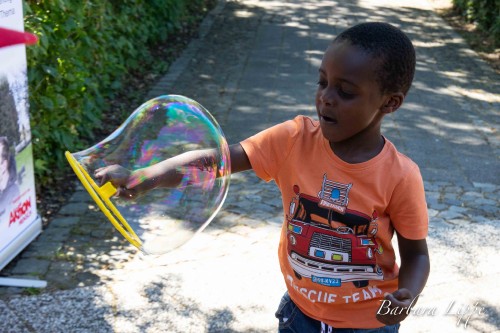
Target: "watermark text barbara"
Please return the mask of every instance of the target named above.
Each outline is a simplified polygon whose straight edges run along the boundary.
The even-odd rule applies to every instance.
[[[381,300],[381,304],[377,312],[378,315],[398,315],[403,314],[417,316],[436,316],[441,315],[454,317],[457,319],[456,323],[457,327],[462,325],[466,328],[471,320],[484,314],[485,308],[480,305],[477,301],[473,305],[467,304],[461,304],[455,301],[450,302],[444,311],[440,311],[437,307],[419,307],[415,306],[417,298],[422,297],[419,295],[414,298],[408,307],[404,307],[392,306],[391,301],[386,299]]]

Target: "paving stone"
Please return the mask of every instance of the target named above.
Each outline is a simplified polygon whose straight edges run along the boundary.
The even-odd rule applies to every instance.
[[[89,208],[89,204],[87,203],[83,203],[79,202],[77,203],[70,203],[62,207],[60,211],[59,212],[60,215],[75,216],[80,216],[85,214]]]
[[[449,220],[458,218],[463,217],[463,214],[459,212],[453,210],[449,210],[449,209],[439,213],[438,216],[448,221]]]
[[[471,221],[463,219],[449,219],[451,220],[447,220],[446,222],[456,225],[463,225],[470,224],[471,222]]]
[[[446,220],[440,217],[432,217],[430,220],[430,224],[438,224],[446,222],[444,221]]]
[[[77,191],[70,197],[69,202],[76,202],[81,203],[79,202],[86,203],[92,203],[93,201],[93,199],[92,199],[87,191]]]
[[[498,202],[499,202],[500,194],[499,190],[494,192],[487,192],[483,193],[483,196],[488,199],[495,200]]]
[[[43,276],[48,271],[49,265],[52,263],[48,260],[42,259],[26,258],[28,259],[22,259],[18,261],[16,265],[12,270],[12,274],[30,274]]]
[[[433,182],[425,181],[424,179],[424,187],[426,191],[426,194],[430,192],[438,192],[440,188],[441,187]]]
[[[102,239],[107,238],[109,232],[107,231],[109,230],[92,230],[90,234],[93,237],[98,239]]]
[[[77,286],[88,286],[95,285],[100,279],[98,275],[92,273],[87,271],[88,272],[83,272],[75,274],[75,279],[79,282]]]
[[[24,293],[25,288],[15,287],[9,287],[1,286],[0,289],[0,297],[4,298],[8,298],[16,295],[20,295]],[[0,322],[5,322],[1,319],[5,319],[6,318],[2,318],[2,315],[6,316],[7,314],[0,309],[0,318]],[[9,276],[10,278],[14,278],[13,276]]]
[[[61,250],[63,246],[62,242],[53,241],[45,242],[38,241],[31,244],[22,254],[22,258],[51,259],[55,257],[57,253]]]
[[[80,219],[80,217],[76,216],[72,217],[57,217],[51,220],[50,223],[51,228],[66,228],[71,227],[79,223]]]
[[[452,206],[462,205],[463,203],[463,201],[462,200],[454,199],[444,199],[442,202],[443,204],[448,205],[454,205]]]
[[[481,205],[478,209],[488,214],[489,215],[498,215],[499,209],[499,207],[497,206],[485,205]]]
[[[489,218],[482,216],[475,215],[470,218],[471,223],[476,223],[483,224],[488,222],[492,222],[494,220]]]
[[[429,208],[431,208],[435,210],[441,211],[448,208],[448,205],[444,204],[440,204],[439,203],[435,204],[429,204]]]
[[[56,288],[61,289],[67,289],[74,288],[78,285],[78,281],[75,278],[75,263],[71,262],[63,261],[56,261],[52,262],[50,271],[46,274],[45,278],[48,282],[48,287]]]
[[[50,228],[45,230],[44,230],[42,234],[39,237],[39,241],[43,243],[57,242],[61,242],[67,239],[72,229],[68,228]]]
[[[493,184],[487,183],[473,182],[474,187],[479,188],[483,191],[488,192],[492,192],[498,189],[498,186]]]
[[[462,199],[465,200],[473,200],[481,198],[483,198],[483,194],[480,192],[472,191],[468,191],[464,193],[463,192]]]
[[[462,213],[462,214],[467,212],[468,210],[467,208],[459,206],[450,206],[448,209],[449,211],[458,213]]]
[[[440,212],[434,209],[428,209],[428,214],[430,218],[437,216],[439,213]]]
[[[284,223],[284,219],[283,216],[279,215],[281,216],[274,216],[266,220],[266,222],[270,224],[281,225]]]
[[[489,199],[487,199],[481,198],[483,199],[478,199],[474,201],[474,204],[482,206],[483,205],[487,205],[492,206],[497,204],[497,201]]]

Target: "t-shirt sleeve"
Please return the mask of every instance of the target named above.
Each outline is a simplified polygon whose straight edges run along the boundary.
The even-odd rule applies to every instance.
[[[287,158],[297,138],[303,123],[302,118],[304,118],[300,116],[293,119],[274,126],[263,131],[240,142],[248,157],[254,171],[258,177],[266,181],[274,180],[281,167]]]
[[[387,210],[390,216],[391,221],[396,231],[406,238],[414,240],[423,239],[427,236],[429,223],[427,207],[423,182],[418,166],[415,165],[408,173],[396,186],[394,190]]]

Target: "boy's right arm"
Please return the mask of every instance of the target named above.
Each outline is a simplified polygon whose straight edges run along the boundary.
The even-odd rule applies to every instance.
[[[215,150],[199,150],[185,153],[163,161],[148,167],[132,171],[118,165],[113,165],[95,170],[95,177],[100,180],[102,185],[109,181],[117,188],[117,196],[125,198],[131,198],[158,187],[175,187],[179,185],[183,178],[182,169],[187,166],[204,166],[211,167],[215,158]],[[251,165],[247,155],[242,147],[239,143],[230,145],[231,173],[239,172],[251,169]]]
[[[231,164],[231,173],[235,173],[252,169],[249,159],[245,151],[241,145],[242,144],[236,143],[238,144],[234,144],[229,147],[230,152]]]

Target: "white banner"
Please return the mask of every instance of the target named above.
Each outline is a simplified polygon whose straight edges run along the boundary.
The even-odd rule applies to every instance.
[[[28,104],[27,67],[25,44],[16,45],[0,48],[0,270],[31,242],[41,231],[41,220],[37,214],[34,174]],[[20,31],[24,31],[22,0],[0,0],[0,27]]]

